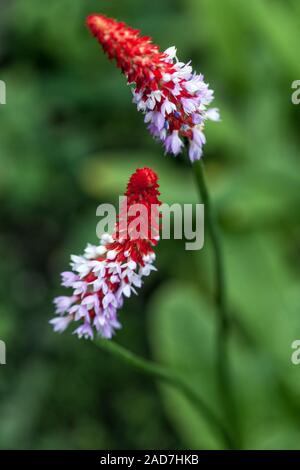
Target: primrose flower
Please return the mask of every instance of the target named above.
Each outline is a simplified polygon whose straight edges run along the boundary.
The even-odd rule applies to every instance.
[[[192,162],[201,158],[205,141],[203,132],[206,120],[219,121],[220,117],[218,109],[214,108],[208,108],[214,98],[213,92],[205,82],[203,75],[194,73],[190,63],[183,63],[178,60],[175,46],[170,47],[164,52],[160,52],[159,47],[153,44],[151,38],[147,36],[140,36],[140,32],[121,22],[108,18],[103,15],[92,15],[87,18],[87,26],[102,45],[109,58],[116,60],[118,66],[127,78],[128,84],[133,84],[133,102],[137,105],[137,109],[145,114],[145,121],[152,136],[163,143],[166,153],[170,153],[176,156],[181,153],[187,142],[189,147],[189,157]]]
[[[132,293],[136,293],[136,288],[142,287],[142,279],[156,269],[153,265],[155,258],[154,248],[159,241],[159,204],[158,177],[150,168],[137,169],[130,179],[125,194],[126,200],[121,207],[113,235],[104,234],[98,246],[88,244],[82,256],[71,255],[71,263],[72,271],[62,273],[62,286],[72,289],[72,294],[68,296],[58,297],[54,300],[56,315],[50,322],[56,332],[63,332],[71,323],[78,324],[74,332],[80,337],[93,339],[95,334],[105,338],[111,338],[115,331],[121,327],[117,312],[122,307],[124,299],[130,297]],[[136,206],[140,212],[143,208],[143,216],[140,220],[135,211]]]

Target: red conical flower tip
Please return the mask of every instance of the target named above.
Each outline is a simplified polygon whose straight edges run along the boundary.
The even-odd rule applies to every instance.
[[[146,191],[154,195],[159,195],[158,189],[158,177],[152,169],[146,167],[142,169],[137,169],[135,173],[131,177],[128,184],[127,189],[126,195],[129,196]]]
[[[109,19],[107,18],[103,15],[89,15],[86,20],[88,27],[94,32],[103,30],[102,31],[104,32],[108,27]]]
[[[126,250],[130,247],[134,261],[143,264],[143,255],[153,252],[153,247],[157,244],[159,237],[159,227],[158,223],[159,215],[159,207],[161,203],[158,198],[160,194],[157,174],[151,169],[146,167],[141,169],[137,169],[130,178],[125,195],[127,198],[126,202],[121,207],[115,233],[113,236],[117,243],[125,238],[127,241],[125,248],[121,247]],[[144,212],[144,217],[142,221],[138,226],[139,237],[136,237],[135,232],[136,228],[134,224],[132,233],[131,224],[136,219],[137,215],[136,210],[139,214],[141,207]]]
[[[156,72],[161,79],[162,75],[159,71],[160,64],[167,56],[160,52],[157,45],[152,44],[150,36],[140,36],[140,31],[132,28],[123,23],[107,17],[103,15],[90,15],[87,19],[87,26],[100,43],[110,59],[115,59],[118,66],[127,77],[129,83],[135,83],[139,86],[142,86],[145,80],[149,80],[153,68],[157,68]],[[173,69],[170,65],[169,70]]]

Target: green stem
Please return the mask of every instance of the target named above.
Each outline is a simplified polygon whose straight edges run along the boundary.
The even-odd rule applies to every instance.
[[[220,392],[220,397],[223,403],[223,407],[226,420],[232,424],[232,428],[237,442],[237,421],[235,405],[232,394],[231,379],[228,354],[228,347],[229,329],[231,325],[231,320],[228,314],[227,307],[225,275],[222,249],[219,230],[214,213],[205,178],[203,162],[199,161],[194,164],[193,167],[199,192],[205,211],[205,223],[209,233],[213,247],[215,271],[215,282],[216,288],[215,297],[218,315],[217,348],[217,369]]]
[[[188,384],[180,375],[166,367],[144,359],[138,356],[112,341],[108,340],[97,340],[96,345],[100,347],[103,351],[107,352],[131,366],[146,375],[150,376],[155,379],[161,380],[168,384],[173,386],[182,391],[185,395],[201,412],[204,416],[211,424],[223,437],[225,445],[229,448],[233,449],[233,441],[228,431],[219,418],[193,389]]]

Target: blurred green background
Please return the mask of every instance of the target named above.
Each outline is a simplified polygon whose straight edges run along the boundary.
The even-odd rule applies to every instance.
[[[300,0],[153,0],[149,2],[134,0],[49,0],[0,0],[0,79],[7,83],[7,104],[0,107],[0,338],[7,343],[7,366],[0,366],[0,449],[132,449],[221,448],[223,444],[194,408],[177,392],[157,385],[102,353],[92,342],[80,341],[69,333],[54,335],[48,323],[53,313],[52,298],[61,293],[59,273],[68,267],[70,253],[81,254],[87,242],[96,242],[96,207],[103,202],[117,201],[135,167],[150,165],[159,173],[163,202],[197,202],[197,194],[187,160],[163,156],[162,148],[152,140],[131,100],[131,93],[119,71],[109,62],[84,25],[86,14],[97,12],[118,18],[152,36],[163,49],[175,44],[182,61],[192,59],[195,69],[204,73],[216,94],[215,105],[221,109],[222,124],[208,124],[205,158],[209,182],[224,234],[230,303],[238,322],[230,346],[242,446],[249,449],[300,449],[300,368],[291,363],[291,343],[300,337],[300,219],[299,124],[300,108],[291,103],[291,83],[300,77],[299,50]],[[120,315],[124,327],[115,339],[135,352],[176,367],[207,400],[217,407],[215,372],[215,315],[212,303],[211,247],[208,240],[200,253],[185,251],[182,241],[161,241],[156,262],[159,270],[149,278],[139,296],[129,300]]]

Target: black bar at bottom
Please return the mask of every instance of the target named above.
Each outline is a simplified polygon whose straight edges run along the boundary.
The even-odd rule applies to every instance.
[[[131,468],[142,465],[187,465],[192,467],[196,465],[204,466],[214,463],[219,464],[234,463],[243,464],[247,463],[252,464],[281,463],[285,465],[289,463],[300,463],[300,451],[192,451],[180,450],[176,451],[168,450],[159,451],[153,450],[125,451],[105,451],[101,450],[85,451],[19,451],[5,450],[0,452],[0,465],[9,464],[21,465],[28,464],[37,464],[49,468],[59,464],[72,465],[80,465],[97,467],[105,465],[120,465],[124,467]]]

